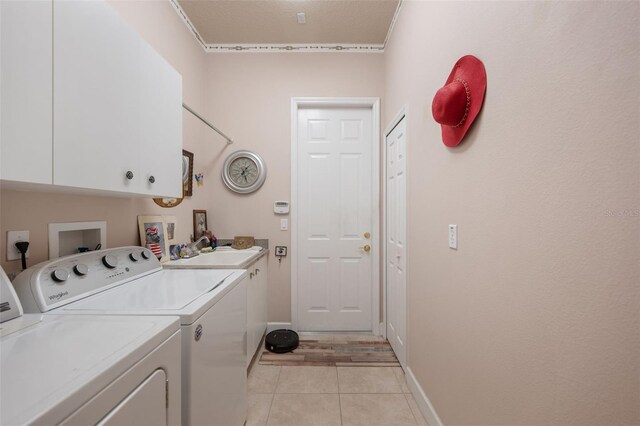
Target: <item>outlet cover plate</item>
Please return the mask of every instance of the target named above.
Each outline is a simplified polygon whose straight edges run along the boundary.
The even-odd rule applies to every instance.
[[[16,242],[24,241],[29,242],[29,231],[7,231],[7,247],[6,251],[7,255],[7,260],[17,260],[21,259],[21,255],[16,246],[15,245]],[[26,251],[26,258],[29,258],[30,248]]]
[[[456,250],[457,250],[457,225],[453,224],[448,225],[449,233],[449,248]]]

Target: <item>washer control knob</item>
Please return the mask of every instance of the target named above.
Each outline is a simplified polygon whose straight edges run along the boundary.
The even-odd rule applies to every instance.
[[[118,262],[117,257],[116,257],[112,255],[106,255],[102,257],[102,261],[105,266],[110,269],[112,269],[116,267]]]
[[[87,265],[83,264],[78,264],[73,267],[73,271],[76,275],[83,276],[87,275],[89,271],[89,269]]]
[[[140,260],[139,254],[134,252],[133,252],[129,254],[129,257],[131,261],[136,262]]]
[[[69,276],[69,274],[66,270],[62,269],[55,269],[51,274],[52,279],[56,282],[61,283],[67,280]]]
[[[141,253],[142,258],[144,258],[146,260],[150,259],[150,255],[148,251],[147,250],[143,250]]]

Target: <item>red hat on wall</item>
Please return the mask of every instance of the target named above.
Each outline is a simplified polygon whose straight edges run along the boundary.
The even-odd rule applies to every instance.
[[[443,143],[449,147],[454,147],[460,144],[466,133],[480,111],[483,103],[486,86],[486,72],[483,64],[476,56],[468,55],[459,59],[454,66],[444,86],[437,91],[432,102],[432,113],[435,121],[441,124]]]

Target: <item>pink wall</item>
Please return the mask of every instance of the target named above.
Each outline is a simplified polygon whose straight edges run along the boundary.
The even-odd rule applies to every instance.
[[[404,105],[408,105],[409,365],[445,424],[594,424],[640,424],[640,218],[640,127],[640,5],[636,2],[419,2],[405,1],[385,56],[385,125]],[[448,150],[441,142],[440,129],[431,116],[431,98],[445,81],[458,57],[473,53],[484,61],[489,79],[484,108],[461,147]],[[458,251],[448,249],[447,224],[458,224]]]
[[[277,200],[290,200],[291,140],[291,98],[310,96],[350,96],[381,97],[383,90],[383,54],[297,53],[247,54],[228,53],[210,55],[207,68],[208,88],[208,110],[214,122],[237,142],[222,151],[222,146],[214,145],[210,148],[220,153],[212,165],[218,174],[226,156],[235,150],[246,149],[254,150],[264,158],[267,166],[267,180],[259,191],[250,195],[238,195],[227,190],[217,175],[210,180],[214,200],[209,209],[212,227],[217,234],[228,236],[247,234],[270,239],[271,245],[290,245],[290,231],[280,231],[280,216],[273,214],[273,202]],[[291,320],[290,257],[285,258],[280,265],[272,255],[269,267],[269,322],[287,322]]]

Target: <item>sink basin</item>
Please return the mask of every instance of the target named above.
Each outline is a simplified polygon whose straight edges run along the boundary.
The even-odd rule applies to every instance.
[[[209,253],[201,254],[192,258],[169,261],[163,264],[163,267],[169,269],[243,269],[261,256],[264,251],[248,250],[231,250],[229,251],[216,251]]]

